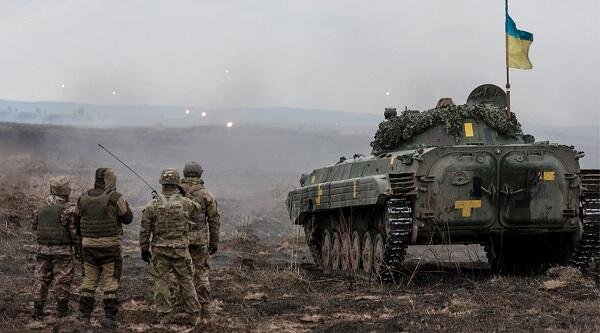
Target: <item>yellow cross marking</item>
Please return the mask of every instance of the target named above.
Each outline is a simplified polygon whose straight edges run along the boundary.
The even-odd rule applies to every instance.
[[[472,209],[477,208],[481,208],[481,200],[457,200],[459,201],[455,201],[455,209],[461,209],[461,216],[464,217],[470,217]]]
[[[473,137],[474,135],[473,124],[471,123],[464,123],[464,129],[466,138],[467,137]]]
[[[320,206],[321,202],[321,197],[323,193],[322,189],[321,188],[321,184],[319,184],[317,190],[317,196],[315,201],[316,201],[317,206]]]
[[[546,181],[555,181],[556,175],[554,171],[543,171],[540,175],[540,179]]]

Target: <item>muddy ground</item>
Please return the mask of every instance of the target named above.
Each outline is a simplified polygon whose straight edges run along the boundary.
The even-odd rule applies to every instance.
[[[320,332],[405,331],[565,331],[591,332],[600,329],[600,293],[592,281],[571,268],[558,267],[536,276],[498,276],[491,274],[479,247],[411,247],[403,279],[397,284],[381,284],[375,281],[332,273],[324,274],[316,268],[307,252],[301,230],[291,226],[283,206],[285,192],[294,185],[285,175],[296,171],[286,168],[274,177],[265,172],[260,178],[246,180],[247,187],[235,187],[236,179],[247,177],[244,172],[222,169],[234,179],[218,182],[214,189],[222,209],[222,242],[220,250],[213,258],[211,277],[214,298],[209,307],[213,318],[195,328],[173,325],[165,326],[154,323],[155,315],[152,309],[152,279],[139,255],[137,240],[140,212],[147,198],[146,190],[132,179],[122,175],[119,189],[130,199],[136,215],[133,225],[126,227],[123,250],[124,262],[121,293],[122,307],[120,332],[211,331]],[[0,331],[74,332],[83,330],[73,315],[58,322],[54,317],[54,297],[51,292],[46,310],[47,318],[44,322],[31,321],[34,252],[33,235],[28,227],[32,210],[47,191],[46,179],[58,173],[67,173],[73,178],[75,195],[88,187],[95,161],[73,158],[72,151],[54,151],[51,159],[21,137],[18,150],[4,139],[0,145],[0,283]],[[99,322],[103,315],[102,308],[97,306],[91,331],[103,332]],[[80,272],[77,268],[71,307],[75,313]],[[163,161],[145,165],[149,173]],[[246,162],[255,166],[259,163],[248,154]],[[52,135],[41,130],[45,141]]]

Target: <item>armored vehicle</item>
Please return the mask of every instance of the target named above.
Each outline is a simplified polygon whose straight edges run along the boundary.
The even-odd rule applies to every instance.
[[[388,109],[371,145],[373,149],[371,156],[355,155],[353,159],[343,157],[334,165],[317,169],[301,177],[300,187],[290,192],[286,202],[291,220],[304,228],[308,245],[315,261],[325,270],[337,270],[378,276],[385,280],[393,280],[401,270],[407,247],[412,244],[480,244],[484,246],[491,269],[509,271],[572,263],[583,269],[588,268],[600,248],[600,170],[582,170],[578,162],[585,155],[571,146],[535,140],[531,135],[524,134],[514,114],[506,110],[504,90],[494,85],[483,85],[472,91],[465,105],[455,105],[450,98],[441,98],[436,108],[423,112],[407,110],[398,115],[394,109]]]

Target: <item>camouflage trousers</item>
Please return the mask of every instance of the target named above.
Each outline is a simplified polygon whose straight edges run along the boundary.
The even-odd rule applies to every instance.
[[[122,269],[122,259],[120,246],[112,246],[110,247],[84,247],[82,255],[83,259],[83,273],[82,282],[80,288],[80,295],[84,297],[94,297],[95,292],[99,285],[104,299],[115,299],[118,288]]]
[[[120,246],[111,246],[109,247],[84,247],[82,252],[83,266],[83,274],[80,289],[79,307],[82,316],[89,318],[94,308],[94,296],[99,285],[103,296],[104,310],[107,317],[116,320],[119,308],[119,303],[117,297],[117,292],[121,275],[122,267],[122,263],[121,250]]]
[[[184,310],[188,313],[197,313],[200,308],[197,294],[193,282],[194,269],[191,257],[188,248],[178,248],[152,247],[152,267],[154,271],[156,285],[154,299],[156,310],[160,313],[167,313],[172,311],[174,306],[173,302],[171,285],[171,276],[175,277],[176,283],[181,292],[181,298]]]
[[[205,245],[190,245],[189,248],[194,265],[195,270],[194,273],[194,283],[199,300],[202,305],[204,305],[210,302],[210,285],[209,281],[210,259],[210,255],[208,251],[208,247]]]
[[[210,262],[210,256],[207,245],[190,245],[189,248],[190,253],[194,266],[194,283],[200,305],[205,306],[211,301],[210,293],[210,284],[209,280]],[[172,273],[170,277],[172,296],[176,306],[181,297],[180,290],[177,285],[177,281],[174,275]]]
[[[37,254],[36,258],[35,277],[34,290],[33,288],[34,297],[34,301],[41,306],[45,303],[48,293],[49,288],[53,280],[55,281],[55,287],[56,297],[58,302],[68,302],[70,295],[70,290],[74,272],[73,259],[71,255],[51,255]]]

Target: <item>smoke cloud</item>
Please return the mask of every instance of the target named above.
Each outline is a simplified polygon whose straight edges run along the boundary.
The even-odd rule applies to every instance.
[[[462,103],[472,88],[482,83],[504,84],[504,10],[502,1],[444,0],[410,1],[285,1],[267,0],[252,4],[244,1],[98,1],[30,1],[0,3],[0,38],[3,42],[3,60],[0,64],[0,97],[5,99],[73,101],[109,104],[169,104],[208,107],[243,107],[288,106],[380,114],[384,106],[431,108],[440,96],[449,96]],[[512,1],[510,11],[520,28],[532,32],[536,37],[530,53],[535,68],[530,71],[512,71],[513,107],[523,121],[551,125],[599,125],[600,89],[600,4],[593,0],[572,3],[556,0],[540,1]]]

